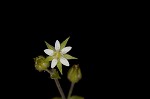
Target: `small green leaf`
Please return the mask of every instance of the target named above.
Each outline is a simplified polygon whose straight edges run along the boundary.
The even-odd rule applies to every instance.
[[[84,97],[78,96],[71,96],[70,99],[84,99]]]
[[[44,60],[48,61],[52,61],[53,59],[53,57],[51,56],[49,56]]]
[[[57,67],[61,74],[62,74],[62,65],[60,61],[58,61],[57,66]]]
[[[54,99],[63,99],[60,97],[53,97],[55,98],[51,98]]]
[[[56,69],[52,69],[51,78],[52,79],[60,79],[60,77],[58,71]]]
[[[54,47],[45,41],[46,45],[48,49],[54,50]]]
[[[61,49],[63,49],[66,45],[70,37],[69,37],[61,43],[60,48]]]
[[[64,57],[67,59],[77,59],[77,58],[72,56],[68,54],[64,54]]]

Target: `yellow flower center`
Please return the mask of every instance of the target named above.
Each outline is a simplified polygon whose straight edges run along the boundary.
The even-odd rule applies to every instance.
[[[58,58],[57,59],[61,57],[61,53],[59,52],[55,52],[54,54],[54,58]]]

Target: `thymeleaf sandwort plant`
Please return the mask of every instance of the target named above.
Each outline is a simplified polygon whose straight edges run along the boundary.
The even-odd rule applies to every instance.
[[[79,82],[79,81],[82,77],[81,70],[79,66],[79,64],[70,65],[68,60],[73,59],[77,59],[77,58],[68,54],[67,53],[73,48],[70,46],[66,46],[68,41],[70,37],[69,37],[61,43],[57,40],[56,39],[55,46],[50,45],[50,44],[45,41],[45,43],[47,47],[44,51],[47,56],[48,57],[45,57],[41,55],[35,58],[34,57],[35,64],[35,68],[40,72],[45,71],[50,74],[50,78],[54,80],[55,82],[61,97],[55,97],[51,99],[83,99],[85,98],[80,96],[74,95],[72,95],[73,89],[75,84]],[[67,96],[64,94],[63,90],[59,81],[59,78],[60,80],[62,75],[63,77],[63,71],[62,66],[65,66],[70,67],[68,71],[67,76],[68,79],[71,83],[70,89],[69,90]]]

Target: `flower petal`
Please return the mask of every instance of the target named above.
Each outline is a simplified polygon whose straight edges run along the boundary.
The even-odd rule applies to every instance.
[[[60,60],[61,63],[66,66],[69,66],[69,63],[67,59],[63,57],[61,57]]]
[[[51,63],[51,68],[54,68],[56,65],[58,61],[57,59],[53,59]]]
[[[56,39],[55,45],[55,49],[56,51],[60,50],[60,42],[57,40]]]
[[[68,52],[73,48],[71,47],[66,47],[62,49],[61,52],[62,54],[66,54]]]
[[[54,51],[49,49],[45,49],[44,51],[47,55],[52,56],[54,53]]]

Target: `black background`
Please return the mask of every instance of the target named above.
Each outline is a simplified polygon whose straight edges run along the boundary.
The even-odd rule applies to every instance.
[[[2,72],[5,80],[6,93],[10,93],[11,97],[20,98],[46,99],[49,99],[55,96],[60,96],[55,84],[54,81],[49,78],[49,74],[45,72],[38,72],[34,67],[34,62],[33,58],[42,55],[46,56],[43,51],[46,47],[44,41],[46,41],[52,45],[54,45],[56,40],[58,40],[61,42],[70,36],[70,38],[67,45],[73,47],[69,54],[73,56],[78,57],[78,60],[70,60],[71,65],[75,64],[79,64],[81,68],[83,76],[82,80],[77,84],[75,86],[73,93],[73,95],[78,95],[83,96],[87,99],[112,98],[112,97],[117,98],[127,97],[131,92],[127,91],[129,82],[126,80],[129,73],[127,62],[131,60],[126,57],[128,55],[129,47],[126,47],[130,39],[131,35],[126,33],[126,26],[121,24],[122,20],[110,18],[106,15],[101,18],[101,20],[93,20],[80,20],[82,21],[76,20],[67,22],[58,20],[56,22],[50,23],[46,20],[41,21],[37,21],[39,18],[32,17],[28,20],[27,18],[23,19],[9,20],[9,22],[4,24],[8,25],[8,28],[6,28],[1,38],[5,39],[2,43],[4,42],[4,47],[1,49],[6,51],[5,60],[7,65]],[[64,75],[60,81],[66,95],[68,91],[70,84],[66,77],[67,72],[69,68],[64,66],[63,68]],[[45,22],[50,24],[45,24]],[[132,90],[130,87],[130,91]]]
[[[9,88],[10,93],[13,92],[16,94],[12,94],[17,98],[18,96],[19,98],[23,97],[37,99],[49,99],[55,96],[60,96],[55,84],[54,81],[49,78],[49,74],[45,72],[38,72],[34,67],[34,62],[33,58],[38,57],[36,56],[42,55],[47,56],[43,51],[46,47],[44,41],[46,41],[52,45],[54,45],[56,40],[58,40],[61,42],[70,36],[70,38],[67,45],[73,47],[69,54],[73,56],[78,57],[78,60],[70,60],[71,65],[75,64],[79,64],[81,68],[83,76],[82,80],[76,84],[72,95],[78,95],[83,96],[87,99],[93,99],[105,97],[105,98],[114,97],[125,97],[126,92],[124,91],[127,87],[128,82],[125,81],[127,73],[124,74],[127,68],[122,55],[124,56],[125,52],[124,53],[125,48],[123,47],[124,43],[121,39],[123,39],[122,35],[118,38],[115,33],[106,33],[105,29],[101,29],[94,31],[90,30],[76,31],[59,31],[43,30],[35,28],[37,29],[29,29],[29,31],[25,31],[19,34],[14,34],[16,35],[15,40],[10,41],[9,44],[12,45],[11,49],[12,53],[8,56],[11,61],[9,67],[6,68],[9,72],[7,81]],[[63,70],[64,74],[61,80],[60,80],[62,87],[66,95],[68,91],[70,84],[66,77],[69,68],[64,66],[63,66]]]

